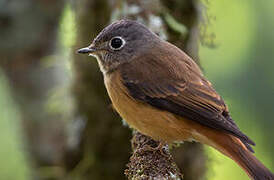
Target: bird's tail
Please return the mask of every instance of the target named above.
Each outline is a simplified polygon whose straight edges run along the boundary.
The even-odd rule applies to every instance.
[[[239,139],[233,136],[225,134],[222,133],[222,137],[218,136],[218,139],[216,138],[214,142],[214,146],[211,142],[211,145],[235,161],[247,174],[251,179],[256,180],[274,180],[274,175],[253,155]],[[210,137],[212,138],[217,137],[217,136],[213,136],[215,137]]]
[[[255,180],[274,180],[274,175],[249,151],[241,147],[235,150],[237,151],[232,152],[230,156],[232,156],[231,158],[235,161],[245,170],[249,177]]]

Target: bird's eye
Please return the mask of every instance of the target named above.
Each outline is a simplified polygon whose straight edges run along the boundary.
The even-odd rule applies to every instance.
[[[111,39],[109,44],[111,49],[114,50],[118,50],[122,48],[125,44],[125,40],[121,37],[117,37],[119,36],[115,37]]]

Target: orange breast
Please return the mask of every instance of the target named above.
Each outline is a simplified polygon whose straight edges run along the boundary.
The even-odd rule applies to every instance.
[[[181,141],[191,139],[193,139],[191,131],[192,131],[192,123],[189,121],[185,121],[184,119],[166,111],[159,110],[151,106],[141,102],[137,101],[132,97],[129,94],[126,88],[122,83],[119,72],[117,71],[109,75],[105,75],[105,83],[107,90],[112,102],[114,107],[123,119],[128,123],[130,127],[136,129],[140,132],[151,137],[156,140],[162,140],[170,142],[177,141]]]

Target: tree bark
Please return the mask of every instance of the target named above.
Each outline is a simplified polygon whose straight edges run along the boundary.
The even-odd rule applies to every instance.
[[[103,82],[103,78],[99,70],[96,60],[90,57],[81,56],[78,54],[74,54],[74,58],[75,78],[73,88],[74,93],[78,110],[76,114],[78,121],[85,121],[86,125],[81,140],[81,146],[78,152],[72,152],[67,154],[74,159],[66,158],[71,161],[67,163],[68,171],[73,171],[73,177],[79,177],[82,179],[102,179],[106,180],[115,179],[124,179],[123,170],[129,157],[130,147],[129,141],[130,139],[130,130],[122,125],[122,123],[119,117],[112,109]],[[87,46],[102,28],[108,24],[110,19],[111,7],[109,1],[105,0],[98,0],[94,1],[86,0],[74,0],[75,6],[77,29],[77,40],[75,49],[85,46]]]
[[[34,179],[46,179],[59,178],[63,176],[63,170],[55,167],[61,167],[64,163],[65,135],[64,122],[59,113],[48,111],[47,106],[49,94],[58,84],[62,83],[63,79],[58,75],[62,73],[62,67],[51,66],[49,67],[45,66],[45,62],[56,60],[52,55],[55,52],[57,31],[59,26],[59,21],[63,11],[64,1],[61,0],[57,1],[27,0],[23,1],[2,1],[0,8],[0,38],[2,43],[0,45],[0,66],[8,79],[15,99],[18,103],[21,111],[23,131],[27,141],[26,149],[29,151],[28,155],[34,168],[32,172]],[[44,170],[48,168],[56,170],[49,174]]]

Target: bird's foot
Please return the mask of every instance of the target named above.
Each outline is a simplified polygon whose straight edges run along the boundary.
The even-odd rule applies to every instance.
[[[140,149],[142,153],[144,153],[148,151],[155,153],[158,151],[162,154],[160,155],[166,156],[164,157],[169,157],[168,152],[167,154],[168,148],[168,144],[167,146],[166,142],[160,141],[161,142],[157,145],[159,146],[153,147],[149,146],[151,145],[146,144]]]

